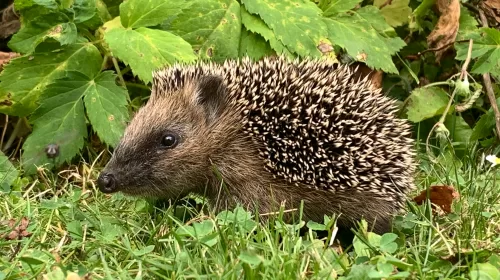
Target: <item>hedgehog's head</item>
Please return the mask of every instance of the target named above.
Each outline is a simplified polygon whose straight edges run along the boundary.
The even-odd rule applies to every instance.
[[[170,90],[159,82],[155,84],[150,99],[146,105],[138,111],[127,128],[110,161],[99,177],[98,182],[100,190],[106,193],[121,192],[132,195],[167,198],[179,198],[199,189],[200,185],[206,183],[207,176],[210,171],[210,158],[213,152],[221,149],[217,139],[221,139],[223,133],[218,125],[227,105],[226,88],[221,77],[207,76],[190,81],[186,81],[180,89]]]

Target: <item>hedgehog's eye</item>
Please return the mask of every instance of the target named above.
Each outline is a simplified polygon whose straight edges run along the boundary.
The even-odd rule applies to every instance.
[[[176,134],[172,133],[166,133],[161,140],[161,144],[166,148],[168,148],[170,149],[175,147],[178,143],[178,137]]]

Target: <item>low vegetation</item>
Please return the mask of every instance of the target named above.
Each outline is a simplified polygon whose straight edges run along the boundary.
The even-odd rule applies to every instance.
[[[500,4],[498,0],[303,0],[299,1],[277,0],[12,0],[2,2],[0,28],[0,166],[0,279],[241,279],[500,279],[500,174],[499,170],[500,102]],[[395,217],[392,231],[381,236],[372,233],[363,221],[353,232],[355,238],[339,245],[334,217],[325,217],[323,223],[306,222],[284,223],[277,212],[267,223],[259,223],[259,213],[248,213],[242,207],[212,214],[201,197],[190,197],[174,203],[131,198],[119,194],[105,195],[97,191],[95,181],[133,114],[149,97],[152,70],[165,64],[192,63],[203,58],[221,62],[228,58],[249,57],[256,60],[275,53],[291,57],[317,57],[354,65],[388,95],[400,101],[399,115],[413,123],[419,166],[416,176],[418,189],[408,197],[406,211]],[[299,214],[301,209],[281,209]]]

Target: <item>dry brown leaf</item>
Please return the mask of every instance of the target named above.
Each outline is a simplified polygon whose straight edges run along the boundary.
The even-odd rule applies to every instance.
[[[10,52],[0,52],[0,72],[2,69],[4,64],[6,64],[12,59],[19,56],[19,54],[18,53]],[[1,30],[1,26],[0,28]]]
[[[459,194],[454,187],[450,186],[442,185],[444,186],[431,186],[428,191],[429,191],[429,198],[427,195],[427,190],[423,190],[420,194],[413,199],[419,206],[428,198],[432,204],[432,207],[435,213],[439,213],[436,210],[435,205],[439,206],[447,214],[451,213],[451,206],[454,200],[459,198]]]
[[[13,4],[12,4],[8,6],[8,7],[1,11],[2,17],[0,21],[0,39],[4,39],[8,37],[16,32],[20,29],[20,23],[18,15],[15,13]]]
[[[73,272],[68,272],[66,278],[66,280],[80,280],[82,279],[77,273]]]
[[[460,10],[460,5],[459,0],[437,0],[437,6],[439,11],[441,15],[434,29],[427,38],[428,47],[432,49],[436,49],[435,55],[436,57],[436,61],[439,63],[444,53],[452,47],[457,35],[458,30],[459,26]]]
[[[6,225],[10,228],[12,229],[11,232],[5,235],[0,237],[4,238],[7,240],[14,240],[19,239],[23,237],[28,237],[32,235],[33,234],[29,232],[28,233],[27,228],[29,224],[29,220],[25,217],[23,217],[20,222],[18,226],[15,227],[16,223],[16,219],[11,219],[7,221],[2,221],[0,224],[2,225]]]
[[[500,0],[485,0],[480,3],[480,7],[484,12],[486,16],[490,19],[490,26],[492,27],[496,26],[500,26]]]
[[[379,70],[374,70],[369,67],[365,64],[358,62],[351,64],[351,70],[355,72],[353,76],[354,80],[363,79],[367,77],[367,75],[372,84],[372,89],[374,90],[382,88],[382,84],[383,72]]]

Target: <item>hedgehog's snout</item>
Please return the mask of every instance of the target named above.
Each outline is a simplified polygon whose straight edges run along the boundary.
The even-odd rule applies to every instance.
[[[115,176],[111,173],[104,171],[99,175],[97,182],[99,188],[101,192],[106,193],[112,193],[117,191],[117,186]]]

